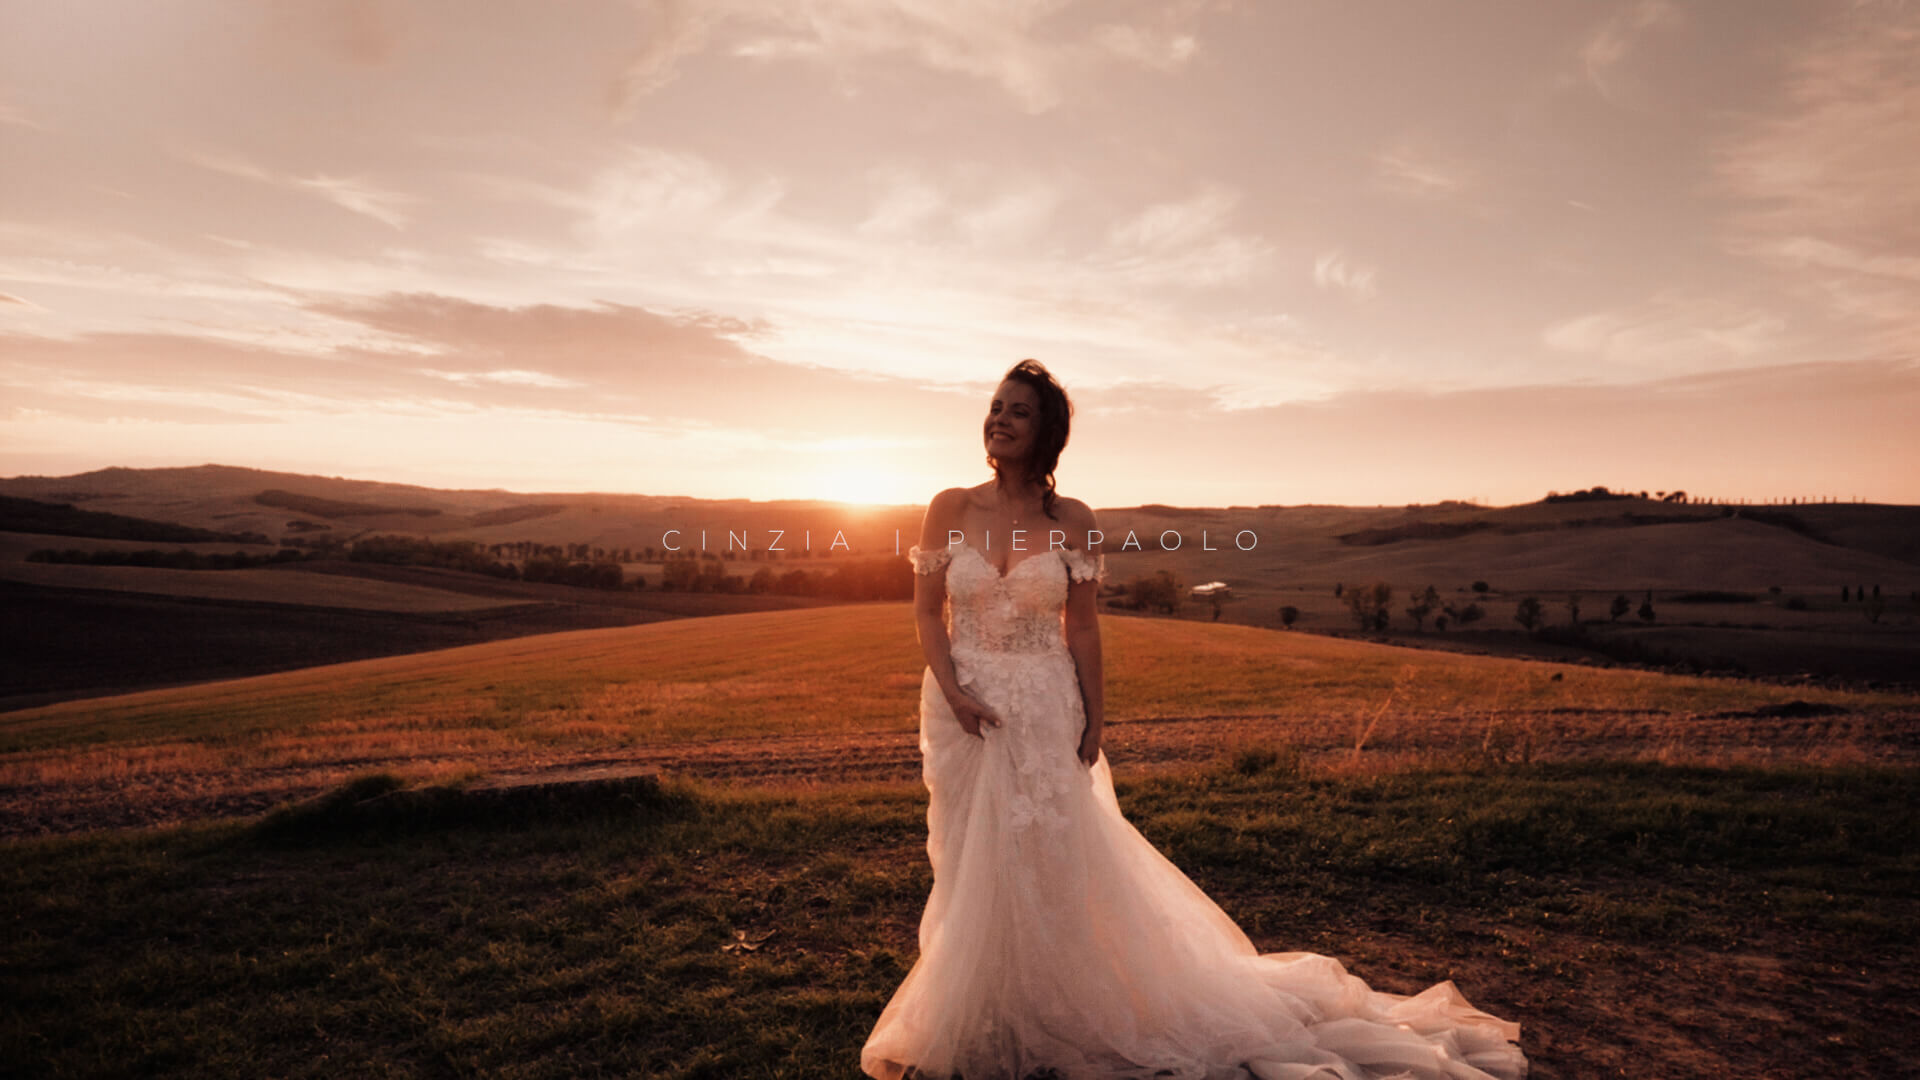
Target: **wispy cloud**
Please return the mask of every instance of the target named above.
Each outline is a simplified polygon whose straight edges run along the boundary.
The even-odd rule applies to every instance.
[[[1197,38],[1190,32],[1158,30],[1127,24],[1107,24],[1094,31],[1093,40],[1113,54],[1145,67],[1167,72],[1178,70],[1192,59],[1199,47]]]
[[[1203,351],[1221,321],[1169,318],[1171,290],[1191,291],[1255,281],[1271,262],[1274,245],[1257,232],[1233,227],[1242,196],[1224,183],[1199,183],[1184,195],[1122,210],[1103,228],[1098,218],[1116,202],[1084,175],[1018,164],[995,166],[967,159],[936,168],[893,161],[868,172],[874,198],[837,227],[773,197],[787,190],[783,177],[733,170],[706,156],[667,147],[624,149],[580,191],[519,188],[519,193],[567,210],[575,221],[576,247],[495,238],[480,245],[485,254],[518,272],[529,266],[602,283],[603,292],[617,289],[694,306],[728,309],[745,293],[780,326],[771,347],[793,362],[886,370],[906,361],[936,368],[952,357],[1066,347],[1137,350],[1144,356],[1164,336]]]
[[[871,178],[882,191],[868,216],[856,227],[861,233],[876,236],[898,236],[911,235],[946,207],[948,200],[939,188],[907,170],[884,167],[875,170]]]
[[[1164,250],[1190,245],[1218,234],[1241,200],[1239,192],[1219,183],[1206,183],[1195,195],[1183,200],[1155,204],[1113,228],[1109,237],[1115,245],[1148,250]]]
[[[181,150],[176,152],[176,156],[189,163],[220,174],[262,183],[279,183],[279,177],[273,172],[236,155],[205,150]]]
[[[640,5],[643,15],[639,35],[640,43],[610,87],[609,97],[616,119],[627,119],[639,100],[673,81],[678,76],[677,65],[681,57],[698,53],[706,47],[713,22],[718,18],[719,6],[698,0],[660,0],[660,2]]]
[[[697,154],[651,146],[628,147],[610,164],[598,171],[583,197],[561,192],[557,199],[585,212],[583,222],[592,237],[602,240],[645,234],[672,235],[753,232],[785,194],[785,185],[777,176],[763,176],[756,182],[743,185],[715,163]]]
[[[0,126],[11,126],[35,129],[39,129],[43,126],[33,118],[24,107],[4,101],[0,101]]]
[[[957,219],[963,234],[975,248],[1002,248],[1023,243],[1043,230],[1061,204],[1065,194],[1058,185],[1040,180],[998,195],[985,204],[963,213]]]
[[[1549,325],[1542,333],[1542,341],[1553,349],[1589,355],[1605,362],[1613,379],[1674,375],[1736,367],[1780,350],[1788,342],[1786,321],[1774,312],[1734,300],[1694,294],[1678,289],[1663,291],[1637,307],[1584,314]]]
[[[1677,29],[1686,23],[1681,10],[1667,0],[1638,0],[1618,10],[1588,37],[1580,50],[1579,59],[1585,79],[1601,97],[1615,104],[1634,104],[1644,101],[1643,92],[1629,70],[1628,61],[1652,35]]]
[[[1109,227],[1105,249],[1091,254],[1087,263],[1090,273],[1140,288],[1173,287],[1207,287],[1242,282],[1258,274],[1269,262],[1275,250],[1273,244],[1259,233],[1233,229],[1233,220],[1243,200],[1240,191],[1219,182],[1206,181],[1187,198],[1153,203]]]
[[[382,334],[411,341],[433,355],[467,362],[454,381],[553,386],[568,384],[636,385],[631,378],[659,363],[738,365],[752,358],[736,341],[764,331],[764,324],[708,312],[667,313],[621,304],[575,307],[547,304],[507,307],[430,294],[402,294],[356,300],[313,299],[306,310],[363,325]],[[446,364],[430,370],[436,378],[451,378]],[[537,373],[524,366],[529,359],[538,361]]]
[[[410,218],[401,208],[418,201],[413,197],[381,189],[360,178],[317,175],[303,178],[290,178],[292,183],[344,208],[382,222],[396,229],[402,228]]]
[[[258,403],[230,397],[225,403],[198,393],[184,400],[180,394],[169,395],[165,387],[123,383],[72,381],[62,384],[0,385],[8,404],[0,419],[26,424],[50,421],[77,420],[93,424],[123,424],[129,421],[151,425],[272,424],[277,417],[256,410]]]
[[[1363,267],[1349,262],[1342,251],[1323,252],[1316,260],[1313,273],[1314,282],[1322,288],[1344,291],[1360,299],[1371,299],[1376,293],[1376,270],[1372,267]]]
[[[1757,254],[1763,254],[1782,263],[1822,267],[1856,274],[1920,282],[1920,255],[1893,253],[1872,253],[1808,236],[1795,236],[1748,249]]]
[[[1880,6],[1877,17],[1849,19],[1835,34],[1811,44],[1791,65],[1785,108],[1717,146],[1716,176],[1727,192],[1751,203],[1734,216],[1735,223],[1770,237],[1804,231],[1849,244],[1877,240],[1886,247],[1912,250],[1920,236],[1920,159],[1912,150],[1920,144],[1920,66],[1913,62],[1920,39],[1920,7],[1910,8],[1901,20]]]
[[[1376,153],[1373,160],[1373,182],[1378,189],[1400,195],[1422,199],[1446,199],[1457,195],[1470,188],[1474,178],[1474,170],[1464,162],[1404,142]]]
[[[1874,4],[1855,8],[1836,19],[1832,29],[1810,41],[1790,63],[1783,107],[1713,147],[1715,187],[1735,200],[1724,221],[1727,248],[1798,277],[1809,291],[1827,295],[1835,315],[1849,319],[1865,315],[1877,325],[1870,347],[1910,344],[1920,332],[1920,197],[1920,66],[1913,61],[1920,46],[1920,6]]]
[[[1135,19],[1105,22],[1078,37],[1063,35],[1061,13],[1072,0],[1051,0],[1039,4],[984,0],[928,4],[904,0],[813,0],[771,5],[749,0],[704,3],[664,2],[646,7],[642,45],[616,81],[611,94],[617,111],[624,116],[638,98],[673,81],[680,59],[716,45],[735,58],[763,62],[786,60],[821,64],[848,81],[850,60],[901,54],[932,70],[954,73],[995,84],[1028,112],[1041,113],[1057,107],[1075,85],[1101,66],[1115,61],[1165,73],[1182,69],[1201,48],[1194,24],[1213,2],[1197,2],[1145,7]]]
[[[586,385],[582,381],[555,376],[544,372],[519,369],[505,369],[475,372],[447,371],[428,368],[422,368],[421,373],[459,384],[490,383],[512,386],[523,386],[541,388],[577,388]]]
[[[344,209],[373,219],[396,229],[402,228],[410,219],[403,208],[418,202],[415,197],[384,189],[364,178],[319,174],[304,176],[272,170],[232,153],[182,150],[175,155],[190,163],[220,174],[316,196]]]
[[[142,297],[207,300],[225,302],[272,302],[286,299],[285,295],[258,283],[238,280],[230,276],[179,274],[124,269],[114,265],[88,264],[71,258],[0,256],[0,280],[50,286],[102,294],[136,295]]]

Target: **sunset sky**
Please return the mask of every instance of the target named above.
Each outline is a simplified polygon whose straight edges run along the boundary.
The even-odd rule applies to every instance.
[[[1814,3],[995,3],[928,0],[559,4],[0,1],[0,476],[211,462],[439,486],[924,503],[934,490],[986,480],[980,421],[1000,374],[1029,355],[1057,372],[1078,408],[1058,487],[1097,506],[1522,501],[1593,484],[1751,500],[1813,495],[1920,504],[1920,2]]]

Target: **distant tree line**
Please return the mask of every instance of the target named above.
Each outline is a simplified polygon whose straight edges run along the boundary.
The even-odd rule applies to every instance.
[[[514,558],[524,560],[539,557],[589,561],[625,563],[637,561],[635,550],[629,547],[611,549],[585,543],[547,544],[523,540],[490,544],[484,549],[496,558]],[[646,561],[651,561],[653,548],[644,549]]]
[[[346,556],[351,561],[410,566],[429,566],[478,573],[506,579],[519,579],[523,576],[515,565],[490,558],[478,542],[461,540],[437,541],[402,535],[382,535],[354,538],[346,546]]]
[[[846,601],[910,599],[913,588],[911,568],[903,557],[850,557],[840,553],[832,573],[795,569],[780,573],[764,565],[748,576],[727,571],[735,553],[692,550],[670,551],[652,546],[611,548],[585,543],[550,544],[526,539],[485,544],[464,540],[437,541],[400,534],[352,537],[324,536],[284,539],[283,544],[311,548],[315,554],[393,565],[433,566],[513,580],[607,589],[646,589],[646,578],[625,573],[624,563],[661,560],[658,588],[664,591],[733,594],[768,594],[833,598]],[[808,558],[810,552],[755,552],[753,556]],[[811,556],[824,559],[826,552],[814,552]]]
[[[612,590],[621,589],[625,583],[623,569],[618,563],[604,562],[573,561],[564,558],[538,557],[529,560],[518,569],[518,578],[526,582],[556,584]]]
[[[770,562],[781,560],[818,559],[860,557],[844,551],[785,549],[776,551],[763,549],[733,550],[705,550],[684,546],[676,550],[650,545],[641,546],[605,547],[583,543],[549,544],[531,540],[501,541],[486,546],[486,551],[498,558],[525,559],[542,555],[596,561],[612,561],[621,563],[691,561],[714,559],[726,562]]]
[[[1666,503],[1734,506],[1767,505],[1827,505],[1861,501],[1857,495],[1848,500],[1832,495],[1770,497],[1758,500],[1746,498],[1721,498],[1706,496],[1691,496],[1685,491],[1654,491],[1651,496],[1647,491],[1614,493],[1602,485],[1588,489],[1567,493],[1549,492],[1543,501],[1550,502],[1587,501],[1611,499],[1652,499]]]
[[[1646,490],[1635,492],[1612,492],[1606,487],[1597,485],[1592,488],[1565,493],[1550,491],[1542,501],[1549,503],[1616,500],[1621,499],[1635,499],[1646,500],[1651,498]],[[1689,499],[1686,491],[1656,491],[1651,497],[1660,502],[1680,504],[1688,504]]]
[[[911,599],[914,589],[913,570],[905,557],[879,556],[842,559],[831,572],[793,569],[778,574],[772,567],[761,566],[750,575],[728,573],[725,561],[716,552],[692,553],[697,557],[671,558],[662,564],[661,590],[668,591],[741,595],[779,595],[829,598],[849,602]]]
[[[1882,596],[1882,588],[1880,584],[1874,584],[1870,599],[1864,584],[1850,591],[1848,587],[1842,586],[1841,599],[1843,603],[1860,602],[1863,606],[1863,612],[1870,622],[1877,624],[1885,611],[1885,603]],[[1920,590],[1911,591],[1909,598],[1916,610],[1920,610]]]
[[[25,561],[64,564],[132,566],[193,570],[229,570],[300,561],[314,556],[291,548],[283,548],[272,553],[255,555],[244,552],[220,553],[197,552],[184,548],[171,551],[150,548],[137,550],[117,549],[94,550],[42,548],[30,552]]]
[[[694,553],[692,557],[674,557],[663,563],[660,590],[724,594],[805,596],[848,602],[909,600],[914,594],[914,574],[909,560],[898,556],[849,556],[837,553],[832,571],[792,569],[781,572],[763,565],[749,575],[729,573],[722,558],[715,552]],[[1107,601],[1109,607],[1172,613],[1180,608],[1186,589],[1178,577],[1167,570],[1135,579]],[[806,557],[804,552],[788,552],[789,557]]]
[[[1336,584],[1333,595],[1344,600],[1350,614],[1362,632],[1383,632],[1388,629],[1392,618],[1393,590],[1388,581],[1376,580],[1368,583]],[[1444,632],[1449,626],[1462,627],[1484,618],[1485,612],[1476,602],[1444,602],[1436,586],[1430,584],[1422,588],[1408,590],[1408,606],[1403,610],[1415,622],[1416,630],[1424,631],[1425,619],[1433,618],[1437,630]],[[1291,615],[1283,608],[1282,623],[1290,627],[1298,615],[1296,608]],[[1485,582],[1477,581],[1472,584],[1475,593],[1485,593],[1488,588]]]
[[[353,539],[348,550],[348,560],[393,565],[429,566],[475,573],[511,580],[604,589],[622,589],[627,583],[620,563],[593,555],[601,551],[585,544],[540,547],[519,564],[494,558],[489,552],[504,545],[485,547],[474,541],[461,540],[437,541],[401,535],[383,535]]]

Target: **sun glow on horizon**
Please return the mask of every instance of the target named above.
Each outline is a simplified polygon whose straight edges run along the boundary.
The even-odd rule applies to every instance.
[[[857,466],[849,466],[816,475],[808,486],[812,497],[862,508],[915,503],[925,500],[925,494],[918,489],[925,485],[892,469]]]

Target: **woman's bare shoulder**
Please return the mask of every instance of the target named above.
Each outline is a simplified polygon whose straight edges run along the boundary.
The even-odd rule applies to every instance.
[[[1093,509],[1079,499],[1064,496],[1057,499],[1057,503],[1063,523],[1069,534],[1068,547],[1081,548],[1085,546],[1088,531],[1098,528]]]
[[[938,492],[929,502],[924,515],[923,532],[925,536],[945,536],[949,529],[957,527],[965,518],[965,511],[972,497],[972,491],[962,487],[951,487]]]
[[[973,499],[973,490],[963,487],[951,487],[938,492],[930,501],[928,508],[929,514],[956,514]]]

